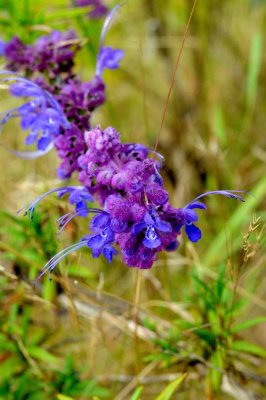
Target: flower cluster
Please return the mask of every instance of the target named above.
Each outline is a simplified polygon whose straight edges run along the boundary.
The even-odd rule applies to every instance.
[[[87,151],[86,144],[84,140],[84,131],[90,129],[92,112],[105,102],[105,87],[102,77],[104,68],[115,69],[119,67],[119,62],[123,55],[123,51],[103,46],[104,37],[116,9],[106,18],[101,37],[95,75],[90,82],[83,82],[74,72],[74,59],[76,54],[81,47],[80,41],[72,30],[62,33],[55,31],[49,35],[40,37],[33,45],[26,45],[17,37],[12,38],[3,48],[3,54],[7,61],[5,73],[11,74],[10,78],[2,78],[6,81],[16,81],[11,87],[11,94],[17,97],[31,97],[30,101],[18,108],[10,111],[3,117],[1,123],[5,123],[10,117],[19,116],[21,120],[21,129],[30,131],[26,139],[26,145],[37,144],[37,150],[34,154],[17,152],[16,154],[32,158],[45,154],[54,145],[62,162],[58,169],[58,177],[63,180],[70,177],[74,171],[78,170],[78,158]],[[28,79],[18,78],[10,73],[23,73]],[[53,103],[51,107],[51,98]]]
[[[59,157],[63,160],[58,171],[59,177],[63,179],[70,177],[73,171],[77,171],[80,185],[55,188],[40,196],[26,208],[25,214],[29,213],[31,219],[37,203],[51,193],[57,193],[59,198],[68,194],[70,204],[76,208],[58,219],[59,234],[69,222],[77,216],[87,218],[89,214],[93,214],[90,223],[90,232],[77,243],[63,250],[56,255],[44,266],[39,277],[47,271],[51,272],[66,255],[83,247],[91,249],[93,258],[103,255],[110,263],[120,250],[124,262],[127,266],[146,269],[152,266],[159,253],[175,251],[179,245],[179,238],[183,228],[190,241],[197,242],[201,237],[201,231],[195,224],[198,220],[197,210],[205,210],[207,206],[199,200],[208,195],[216,194],[244,201],[237,191],[215,191],[202,194],[182,208],[174,208],[169,201],[169,196],[160,173],[163,163],[163,157],[144,145],[136,143],[123,143],[120,135],[114,127],[103,129],[99,126],[92,128],[90,121],[91,114],[104,100],[104,86],[102,75],[104,68],[116,69],[123,54],[122,51],[103,46],[104,37],[117,8],[115,8],[106,19],[101,36],[95,76],[92,81],[84,83],[73,72],[73,58],[80,46],[72,30],[63,35],[55,31],[50,35],[39,39],[33,46],[25,45],[16,37],[4,46],[4,53],[8,61],[7,67],[16,72],[23,72],[33,79],[30,81],[15,74],[1,79],[12,83],[11,92],[15,97],[31,97],[30,101],[10,111],[2,117],[3,124],[12,116],[20,116],[22,129],[30,130],[25,144],[37,143],[37,155],[43,154],[52,146],[56,147]],[[88,203],[98,201],[100,208],[90,207]],[[91,4],[100,3],[87,1]],[[5,70],[2,75],[7,74]]]
[[[122,143],[118,132],[112,127],[102,130],[99,126],[85,133],[85,140],[88,150],[78,160],[81,170],[79,177],[82,186],[75,187],[56,188],[36,199],[26,210],[31,216],[36,205],[44,196],[57,191],[60,197],[68,192],[70,203],[76,205],[76,210],[67,214],[59,219],[60,232],[73,217],[78,216],[87,217],[89,213],[95,214],[91,220],[90,227],[91,233],[83,237],[81,241],[61,252],[46,264],[41,274],[54,268],[64,255],[79,248],[86,246],[91,249],[93,257],[99,257],[102,253],[110,263],[120,248],[124,263],[128,266],[144,269],[150,268],[156,259],[159,252],[165,251],[169,252],[177,250],[179,243],[179,237],[183,228],[190,241],[197,242],[201,237],[201,231],[195,224],[198,220],[196,210],[206,209],[205,204],[198,200],[207,195],[216,194],[243,201],[245,200],[236,192],[226,191],[218,191],[208,192],[198,197],[183,208],[175,208],[169,202],[169,197],[164,185],[160,172],[162,165],[162,157],[141,144]],[[94,199],[98,201],[102,208],[91,208],[87,204]]]
[[[61,81],[69,79],[73,74],[74,58],[79,49],[81,48],[80,41],[73,30],[62,33],[54,30],[51,34],[40,37],[33,45],[24,44],[16,35],[8,42],[5,45],[3,54],[7,61],[6,68],[11,71],[18,72],[25,72],[26,76],[31,77],[34,75],[45,74],[49,83],[55,80]]]

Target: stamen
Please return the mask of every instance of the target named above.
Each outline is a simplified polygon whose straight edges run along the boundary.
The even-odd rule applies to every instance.
[[[79,242],[74,244],[64,249],[51,258],[45,265],[42,269],[41,272],[34,282],[34,286],[35,285],[41,277],[47,272],[51,273],[57,264],[65,257],[69,254],[87,245],[87,241],[81,241]]]
[[[113,21],[116,14],[120,8],[121,8],[122,4],[117,4],[119,5],[115,6],[107,16],[104,22],[103,27],[101,32],[100,41],[100,50],[103,46],[104,40],[108,30],[110,28],[111,24]]]
[[[240,190],[233,190],[235,191],[227,190],[220,190],[216,191],[211,191],[204,193],[200,195],[194,199],[183,208],[185,208],[189,206],[191,204],[195,202],[201,198],[213,194],[222,195],[226,197],[235,199],[245,202],[245,199],[241,196],[236,194],[236,193],[240,193],[249,194],[249,192],[248,191]]]
[[[61,196],[71,191],[79,189],[80,189],[84,188],[80,186],[71,186],[67,187],[55,188],[39,196],[31,203],[27,206],[22,207],[21,209],[16,212],[16,214],[18,214],[24,210],[25,210],[24,216],[27,215],[28,212],[30,212],[30,218],[32,221],[33,215],[33,213],[36,206],[40,201],[49,195],[56,192],[63,192],[61,195]]]

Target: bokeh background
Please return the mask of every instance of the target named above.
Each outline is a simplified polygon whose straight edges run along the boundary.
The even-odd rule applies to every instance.
[[[245,204],[217,196],[206,199],[208,210],[201,212],[199,225],[203,232],[203,239],[194,246],[182,236],[180,249],[172,255],[162,254],[151,270],[143,271],[127,268],[118,257],[111,265],[100,259],[94,260],[88,251],[74,253],[59,264],[52,276],[52,282],[45,275],[35,288],[32,284],[42,267],[54,254],[86,234],[89,221],[76,219],[58,240],[55,220],[70,209],[67,203],[52,196],[39,205],[32,222],[15,212],[40,194],[60,184],[56,177],[57,158],[54,152],[33,161],[17,159],[8,149],[23,149],[24,134],[15,120],[1,127],[0,228],[0,399],[133,399],[265,399],[266,335],[265,315],[266,305],[265,251],[266,139],[266,61],[265,56],[266,4],[264,0],[214,0],[197,2],[179,65],[158,148],[165,159],[163,175],[173,205],[180,208],[202,192],[221,189],[235,189],[248,191]],[[154,148],[177,57],[193,2],[189,0],[132,0],[124,3],[106,38],[106,44],[124,49],[125,56],[118,71],[105,71],[104,79],[107,87],[107,101],[93,116],[93,125],[113,126],[120,132],[124,141],[141,143]],[[85,43],[76,60],[76,71],[86,80],[90,80],[94,74],[100,31],[104,20],[91,20],[83,9],[75,9],[68,0],[23,1],[1,0],[0,5],[1,38],[6,41],[16,34],[29,43],[54,29],[63,30],[73,28]],[[5,111],[18,103],[9,96],[6,85],[1,84],[0,111]],[[106,5],[111,8],[118,2],[105,0]]]

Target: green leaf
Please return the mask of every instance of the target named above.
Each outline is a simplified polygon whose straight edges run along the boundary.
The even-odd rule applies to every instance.
[[[266,350],[263,348],[259,346],[249,342],[243,341],[235,341],[234,343],[233,341],[232,348],[233,350],[248,353],[262,357],[266,357]]]
[[[201,328],[196,328],[198,329],[194,329],[194,333],[203,340],[207,343],[212,347],[214,347],[216,343],[216,337],[215,333],[210,330],[205,329]]]
[[[236,333],[242,330],[244,330],[252,327],[262,323],[266,322],[266,318],[265,316],[261,316],[253,319],[248,320],[241,323],[239,323],[233,326],[230,330],[231,333]]]
[[[171,399],[171,398],[175,392],[182,383],[186,377],[187,375],[187,373],[182,375],[168,385],[167,386],[156,398],[155,400],[167,400]]]
[[[213,365],[213,367],[210,371],[210,376],[213,389],[217,392],[220,388],[222,379],[222,370],[224,365],[223,364],[222,350],[218,348],[217,351],[213,352],[212,356],[211,357],[211,362]]]
[[[131,400],[141,400],[140,396],[143,390],[143,387],[141,386],[137,388],[132,395],[130,399]]]
[[[55,356],[50,353],[46,350],[42,348],[36,346],[32,346],[28,348],[28,351],[31,357],[37,359],[46,363],[54,364],[58,365],[59,361],[59,359]]]
[[[0,363],[0,373],[1,381],[4,381],[9,379],[13,376],[22,371],[23,367],[21,360],[21,358],[15,355],[11,357]]]
[[[56,399],[61,400],[75,400],[73,398],[62,394],[57,394]]]

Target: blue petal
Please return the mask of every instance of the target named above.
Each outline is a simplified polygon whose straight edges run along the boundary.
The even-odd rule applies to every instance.
[[[112,262],[113,256],[118,254],[118,251],[112,246],[105,246],[104,250],[103,248],[103,253],[106,258],[110,264]]]
[[[168,232],[172,232],[172,228],[170,224],[168,222],[160,220],[159,218],[156,218],[156,221],[154,225],[158,230],[166,233]]]
[[[190,241],[195,242],[196,242],[201,239],[201,231],[198,227],[191,223],[192,224],[186,224],[185,227],[185,231]]]
[[[93,231],[100,231],[109,226],[110,222],[110,218],[109,214],[103,212],[97,215],[92,218],[90,226]]]
[[[207,206],[203,203],[199,201],[196,201],[191,203],[185,208],[192,209],[197,208],[201,209],[205,209],[206,211],[207,207]]]
[[[143,243],[144,246],[151,249],[154,249],[160,246],[161,245],[161,241],[158,236],[154,239],[150,238],[147,238],[145,235],[145,237],[142,243]]]
[[[146,226],[149,225],[154,225],[155,221],[154,223],[154,218],[152,218],[152,217],[147,211],[144,218],[144,220],[146,224]]]
[[[81,201],[81,202],[76,203],[76,211],[79,216],[83,216],[86,217],[88,215],[89,211],[89,209],[88,209],[85,201]]]
[[[32,131],[26,138],[25,143],[27,145],[31,145],[35,143],[37,139],[38,135],[38,132],[36,132]]]
[[[102,251],[104,245],[105,239],[102,235],[98,234],[99,235],[91,236],[89,239],[87,243],[88,247],[92,249],[93,258],[94,257],[99,257]]]
[[[191,223],[189,222],[194,222],[198,221],[198,217],[195,211],[187,208],[185,208],[184,211],[185,216],[186,220],[186,222]]]
[[[124,52],[122,50],[118,49],[113,49],[110,47],[102,47],[98,56],[97,66],[96,73],[97,75],[101,76],[104,69],[106,68],[111,69],[115,69],[119,68],[119,62],[122,58],[124,56]]]
[[[77,189],[72,191],[69,196],[69,200],[70,204],[76,204],[82,201],[85,202],[83,201],[87,200],[91,202],[93,201],[93,197],[92,196],[88,191],[87,189],[83,188],[77,188]]]
[[[143,241],[143,245],[146,247],[153,249],[158,247],[161,245],[161,241],[156,232],[153,226],[149,226],[146,231],[144,240]]]
[[[144,222],[140,222],[133,225],[132,230],[131,229],[132,234],[136,235],[137,234],[146,228],[147,226],[146,222],[142,221]]]
[[[51,141],[51,137],[47,136],[43,136],[38,140],[37,145],[38,150],[45,151],[46,149],[49,145]]]

